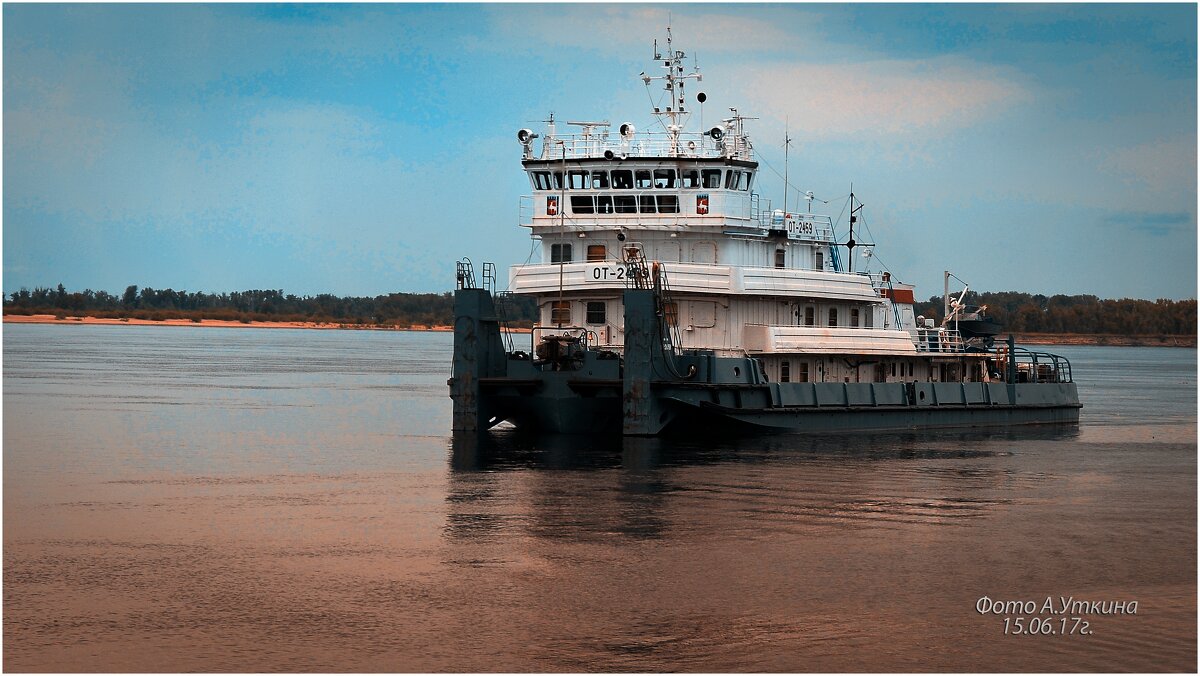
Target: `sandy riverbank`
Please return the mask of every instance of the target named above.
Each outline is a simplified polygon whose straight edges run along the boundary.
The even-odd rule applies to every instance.
[[[1185,347],[1196,348],[1198,338],[1194,335],[1159,335],[1077,334],[1054,334],[1030,333],[1028,334],[1014,334],[1018,343],[1037,345],[1093,345],[1143,347],[1147,346],[1162,347]],[[996,342],[1001,342],[999,336]]]
[[[348,324],[343,323],[238,321],[205,319],[200,320],[180,319],[151,320],[131,318],[104,318],[67,316],[61,319],[49,314],[29,315],[6,315],[2,316],[5,323],[72,324],[111,325],[138,325],[238,328],[333,329],[364,330],[400,330],[449,332],[453,328],[448,326],[438,326],[414,325],[407,327]]]

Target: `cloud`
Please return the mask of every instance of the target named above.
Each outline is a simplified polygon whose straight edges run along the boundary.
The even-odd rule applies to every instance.
[[[1197,168],[1197,144],[1195,135],[1187,135],[1171,139],[1162,139],[1127,147],[1110,150],[1101,158],[1100,167],[1119,176],[1128,184],[1155,188],[1182,183],[1195,185]]]
[[[492,12],[492,27],[507,43],[516,36],[527,35],[529,48],[540,53],[552,52],[549,46],[563,46],[612,52],[628,59],[650,61],[653,43],[657,39],[660,52],[665,50],[666,26],[671,25],[675,49],[683,49],[689,57],[714,52],[732,52],[743,55],[748,51],[760,51],[767,46],[783,47],[795,43],[797,36],[786,31],[776,22],[717,12],[697,12],[695,4],[673,8],[609,5],[557,6],[554,11],[539,11],[539,5],[501,6]],[[788,7],[787,17],[813,24],[820,20],[819,14]]]
[[[965,128],[999,112],[1022,104],[1032,98],[1031,92],[1009,75],[994,67],[940,58],[928,60],[881,60],[847,64],[774,65],[757,68],[743,83],[744,94],[755,104],[753,109],[780,122],[787,116],[792,129],[801,129],[804,136],[820,138],[855,136],[873,138],[938,133]]]
[[[1161,237],[1175,232],[1187,229],[1194,229],[1194,218],[1190,213],[1184,212],[1124,212],[1106,216],[1104,221],[1107,225],[1137,230],[1148,235]]]

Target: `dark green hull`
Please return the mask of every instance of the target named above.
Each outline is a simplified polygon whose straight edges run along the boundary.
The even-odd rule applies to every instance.
[[[1074,382],[976,383],[906,382],[872,383],[767,383],[756,359],[739,357],[718,357],[709,352],[677,354],[664,351],[651,290],[626,291],[625,356],[584,349],[572,361],[551,363],[504,350],[489,293],[476,289],[460,289],[456,296],[454,377],[450,381],[455,431],[479,431],[507,421],[520,428],[554,433],[651,435],[678,430],[694,431],[741,425],[788,432],[870,431],[1066,423],[1077,423],[1080,405]]]

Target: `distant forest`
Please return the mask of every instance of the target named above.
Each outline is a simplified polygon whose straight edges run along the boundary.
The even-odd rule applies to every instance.
[[[1004,327],[1004,332],[1021,333],[1058,333],[1136,335],[1197,335],[1197,301],[1193,299],[1179,301],[1164,299],[1154,301],[1133,299],[1101,299],[1093,295],[1034,295],[1018,292],[968,292],[964,300],[966,305],[987,306],[986,313]],[[944,310],[943,297],[934,295],[926,302],[916,304],[916,314],[941,320]]]
[[[279,290],[254,290],[216,294],[129,286],[121,296],[91,289],[74,293],[59,285],[55,288],[20,289],[4,299],[5,314],[49,314],[60,316],[126,317],[153,320],[178,319],[211,319],[241,321],[299,321],[368,326],[392,326],[396,327],[450,325],[453,319],[453,294],[396,293],[371,297],[342,297],[326,294],[299,297]],[[1006,332],[1141,335],[1197,335],[1197,300],[1174,300],[1100,299],[1093,295],[1047,296],[1016,292],[968,292],[965,303],[988,306],[988,313],[1003,325]],[[530,327],[536,319],[536,308],[531,298],[515,297],[505,316],[514,326]],[[916,305],[917,314],[940,319],[943,309],[942,297],[936,296]]]
[[[129,286],[120,297],[104,291],[69,292],[61,284],[56,288],[20,289],[4,299],[5,314],[52,314],[59,316],[125,317],[150,320],[182,319],[199,320],[312,322],[350,325],[408,327],[416,325],[445,326],[453,323],[453,295],[449,293],[396,293],[371,297],[343,297],[326,294],[302,297],[285,293],[281,290],[252,290],[219,294],[158,289]],[[513,326],[532,326],[536,309],[532,299],[514,297],[505,317]]]

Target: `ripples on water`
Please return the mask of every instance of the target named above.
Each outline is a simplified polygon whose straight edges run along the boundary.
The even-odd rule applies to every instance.
[[[1193,670],[1196,662],[1196,352],[1182,349],[1059,348],[1072,359],[1085,405],[1081,426],[982,433],[738,437],[668,440],[529,438],[508,429],[477,439],[448,439],[450,336],[418,333],[11,325],[4,329],[4,658],[9,671],[40,670],[607,670]],[[975,613],[975,600],[984,595],[999,599],[1138,600],[1136,616],[1092,617],[1093,636],[1004,637],[1002,618]]]

